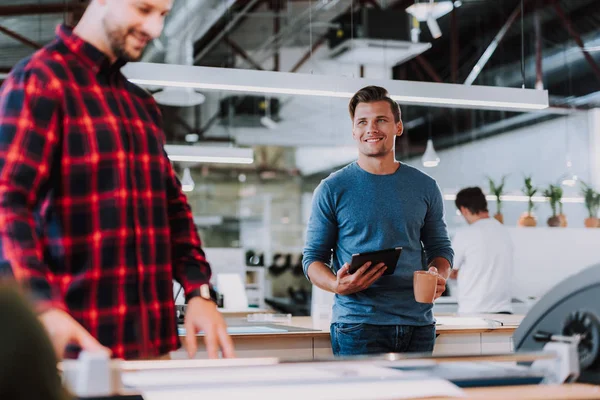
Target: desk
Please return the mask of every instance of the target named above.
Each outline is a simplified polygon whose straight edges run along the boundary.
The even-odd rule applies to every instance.
[[[228,326],[236,329],[231,334],[235,345],[237,357],[274,357],[293,360],[308,360],[330,358],[332,354],[330,340],[329,321],[314,320],[310,317],[292,317],[291,323],[248,323],[242,318],[227,318]],[[479,354],[504,353],[512,351],[512,335],[524,316],[510,315],[483,315],[466,317],[447,315],[436,315],[439,324],[436,329],[438,335],[434,351],[434,355],[453,354]],[[202,335],[198,337],[199,351],[196,358],[207,358]],[[188,358],[185,349],[171,353],[174,359]],[[245,333],[240,327],[265,327],[264,332],[259,329],[253,329]]]
[[[267,309],[253,308],[249,307],[244,309],[232,309],[218,308],[219,312],[223,315],[224,318],[244,318],[250,314],[254,314],[273,313],[271,310]]]
[[[600,399],[600,387],[586,384],[567,384],[563,385],[541,385],[523,386],[501,387],[483,388],[465,389],[467,396],[463,399],[474,400],[551,400],[577,400]],[[443,400],[439,397],[437,400]]]

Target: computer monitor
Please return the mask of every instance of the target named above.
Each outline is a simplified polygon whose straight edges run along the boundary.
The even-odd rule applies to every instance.
[[[587,268],[561,282],[544,295],[531,309],[513,335],[513,340],[515,351],[532,351],[541,350],[546,343],[535,339],[536,335],[552,334],[572,336],[576,334],[581,334],[581,340],[578,348],[581,372],[578,382],[600,383],[600,264]]]

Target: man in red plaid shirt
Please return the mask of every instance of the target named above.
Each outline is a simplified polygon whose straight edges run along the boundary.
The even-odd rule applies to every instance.
[[[64,26],[58,28],[56,40],[15,66],[0,90],[0,270],[26,286],[33,294],[40,316],[59,354],[63,354],[69,343],[86,350],[107,350],[116,358],[145,359],[162,357],[180,346],[175,315],[172,278],[184,287],[188,304],[185,325],[187,331],[186,344],[191,357],[197,351],[195,333],[203,330],[209,357],[217,357],[219,348],[225,357],[234,357],[233,345],[224,321],[209,294],[210,267],[205,258],[188,203],[165,152],[160,112],[151,95],[126,80],[119,70],[126,62],[139,59],[148,42],[159,36],[173,0],[93,0],[74,31]]]

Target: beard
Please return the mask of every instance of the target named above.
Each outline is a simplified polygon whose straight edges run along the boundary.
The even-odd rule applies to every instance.
[[[118,58],[127,61],[138,61],[141,57],[143,53],[143,49],[138,51],[134,49],[127,49],[127,38],[131,35],[135,35],[137,31],[133,28],[121,28],[116,26],[112,26],[104,18],[103,23],[109,42],[109,44],[114,55]]]
[[[384,143],[379,146],[375,148],[367,144],[361,143],[359,146],[359,150],[364,156],[376,158],[384,157],[392,151],[393,145],[391,147]]]
[[[368,157],[378,158],[386,156],[388,153],[389,155],[390,150],[386,149],[382,149],[374,151],[372,150],[366,150],[366,149],[363,151],[361,151],[362,154]]]

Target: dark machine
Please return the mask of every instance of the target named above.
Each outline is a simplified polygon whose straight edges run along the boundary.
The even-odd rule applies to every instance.
[[[219,115],[222,124],[231,127],[264,127],[264,118],[267,117],[271,120],[276,123],[280,121],[279,113],[281,106],[281,101],[277,98],[254,95],[246,95],[242,96],[230,96],[223,98],[220,102]]]
[[[372,8],[363,8],[353,13],[349,13],[342,15],[333,21],[331,21],[339,27],[330,29],[327,34],[328,44],[331,49],[336,48],[345,41],[353,39],[374,39],[393,40],[410,41],[410,16],[403,10],[383,10]]]
[[[600,264],[589,267],[566,279],[551,290],[534,305],[513,335],[513,341],[516,351],[535,351],[540,350],[550,341],[558,337],[579,337],[579,343],[577,348],[580,367],[580,374],[577,381],[596,384],[600,383],[599,353],[600,347]]]

